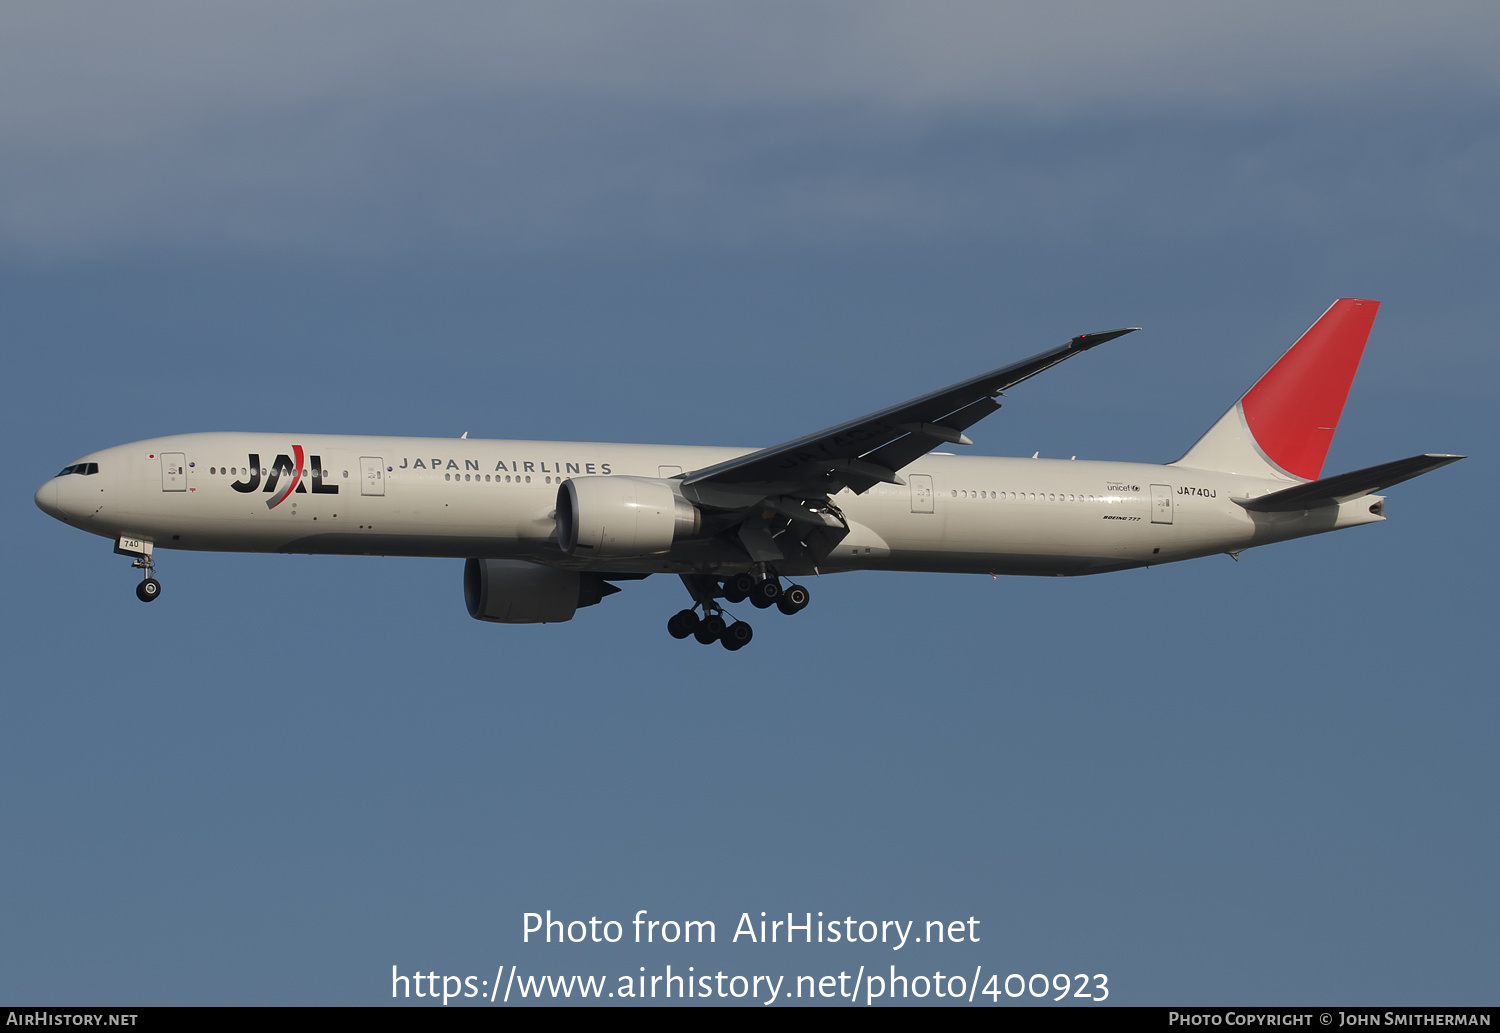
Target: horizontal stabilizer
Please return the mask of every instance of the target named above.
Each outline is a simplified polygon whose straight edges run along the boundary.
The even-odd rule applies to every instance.
[[[1342,503],[1378,491],[1465,458],[1459,455],[1423,454],[1306,483],[1252,499],[1237,498],[1232,500],[1250,511],[1279,512],[1309,509],[1319,506]]]

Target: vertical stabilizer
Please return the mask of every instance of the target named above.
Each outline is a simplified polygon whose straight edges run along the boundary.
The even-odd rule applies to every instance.
[[[1380,302],[1366,299],[1338,299],[1208,432],[1174,465],[1248,475],[1315,481],[1320,474]]]

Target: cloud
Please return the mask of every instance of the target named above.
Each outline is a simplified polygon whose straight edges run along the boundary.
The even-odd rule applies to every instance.
[[[1027,223],[1026,210],[1059,213],[1115,199],[1133,167],[1149,186],[1186,162],[1209,177],[1194,182],[1200,195],[1292,145],[1268,120],[1310,131],[1323,119],[1333,134],[1416,106],[1492,109],[1500,76],[1490,52],[1500,14],[1492,4],[921,3],[317,4],[262,2],[253,4],[6,5],[0,17],[0,249],[12,257],[70,257],[126,248],[265,249],[382,254],[430,246],[529,251],[617,243],[753,246],[771,239],[857,241],[862,236],[992,232]],[[1493,135],[1457,141],[1460,163],[1486,159]],[[1122,130],[1175,120],[1176,132],[1148,139]],[[1261,136],[1252,154],[1224,128],[1231,122]],[[1056,138],[1073,132],[1095,140],[1095,153]],[[1220,148],[1221,163],[1202,161],[1204,143]]]

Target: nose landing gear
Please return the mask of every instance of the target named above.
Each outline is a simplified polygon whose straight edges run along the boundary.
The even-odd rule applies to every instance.
[[[137,585],[136,592],[137,598],[144,602],[153,602],[159,597],[161,590],[161,583],[152,576],[154,572],[154,565],[150,556],[141,556],[133,561],[132,567],[142,569],[143,573],[143,580]]]

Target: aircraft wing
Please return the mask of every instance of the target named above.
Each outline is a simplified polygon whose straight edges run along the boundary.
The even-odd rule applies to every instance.
[[[752,505],[762,499],[783,495],[803,499],[824,499],[847,487],[860,494],[879,482],[903,484],[896,472],[943,443],[971,444],[963,431],[1000,407],[995,395],[1079,353],[1139,329],[1124,328],[1073,337],[1069,342],[1026,359],[856,419],[719,464],[688,473],[683,480],[684,493],[704,505],[728,509]]]

